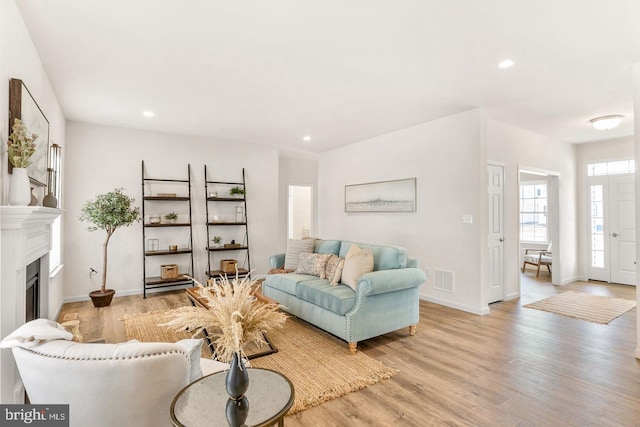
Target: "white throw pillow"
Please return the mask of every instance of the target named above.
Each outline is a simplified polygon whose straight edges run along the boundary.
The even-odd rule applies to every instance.
[[[189,355],[191,367],[191,372],[190,377],[192,382],[202,377],[203,375],[200,362],[201,356],[202,351],[203,339],[184,339],[175,343],[184,349],[187,353]]]
[[[16,346],[26,348],[30,348],[42,343],[53,340],[72,340],[73,336],[70,332],[66,331],[63,326],[51,320],[40,318],[31,321],[21,326],[1,341],[0,348],[10,348]]]
[[[342,283],[346,284],[356,290],[358,278],[364,274],[373,271],[374,265],[373,255],[371,248],[361,249],[358,245],[352,244],[345,258],[341,281]]]
[[[298,268],[299,260],[299,256],[300,252],[314,252],[315,246],[315,239],[304,239],[300,240],[294,239],[289,239],[287,244],[287,248],[285,256],[285,260],[284,269],[296,270]]]

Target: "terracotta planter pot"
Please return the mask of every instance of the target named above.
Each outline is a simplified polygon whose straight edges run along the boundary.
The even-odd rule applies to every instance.
[[[116,290],[106,289],[104,293],[100,290],[90,292],[89,296],[92,300],[94,307],[102,307],[109,306],[111,303]]]

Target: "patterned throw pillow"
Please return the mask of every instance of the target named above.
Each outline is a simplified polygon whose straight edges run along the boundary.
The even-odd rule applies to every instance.
[[[298,268],[299,258],[299,252],[313,252],[315,247],[315,239],[304,239],[300,240],[294,239],[289,239],[287,244],[287,248],[285,256],[285,261],[284,268],[294,270]]]
[[[353,243],[345,257],[345,261],[342,273],[342,283],[346,284],[355,290],[356,290],[358,278],[365,273],[372,272],[374,267],[374,262],[371,248],[362,249]]]
[[[317,276],[324,279],[326,263],[331,254],[319,254],[308,252],[301,252],[299,255],[299,263],[295,273],[302,274]]]
[[[325,278],[333,285],[337,285],[340,281],[342,270],[344,263],[344,259],[332,253],[327,262],[325,269]]]

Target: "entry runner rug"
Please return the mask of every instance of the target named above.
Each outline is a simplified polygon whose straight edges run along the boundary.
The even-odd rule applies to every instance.
[[[295,402],[289,414],[298,412],[361,389],[394,376],[398,371],[387,367],[363,353],[358,351],[355,356],[349,354],[347,343],[294,317],[289,317],[281,330],[269,331],[269,338],[279,352],[251,360],[251,367],[270,369],[282,373],[290,379],[295,389]],[[123,318],[127,339],[135,339],[145,342],[173,342],[186,338],[191,338],[191,334],[185,331],[176,333],[164,327],[156,326],[171,319],[172,311],[128,315]],[[204,344],[202,357],[211,357],[211,350]]]
[[[524,305],[526,307],[553,313],[601,324],[607,324],[616,318],[630,310],[636,306],[636,301],[624,299],[571,291],[567,291],[530,304]]]

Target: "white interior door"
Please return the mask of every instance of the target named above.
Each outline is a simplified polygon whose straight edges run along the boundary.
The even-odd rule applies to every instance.
[[[609,235],[610,249],[610,262],[611,282],[631,285],[635,285],[636,267],[635,210],[635,188],[633,175],[609,176],[609,201],[610,231]]]
[[[504,166],[489,164],[488,169],[489,225],[489,234],[488,238],[489,246],[489,299],[488,303],[493,303],[504,299],[504,219],[503,211],[504,189]]]

